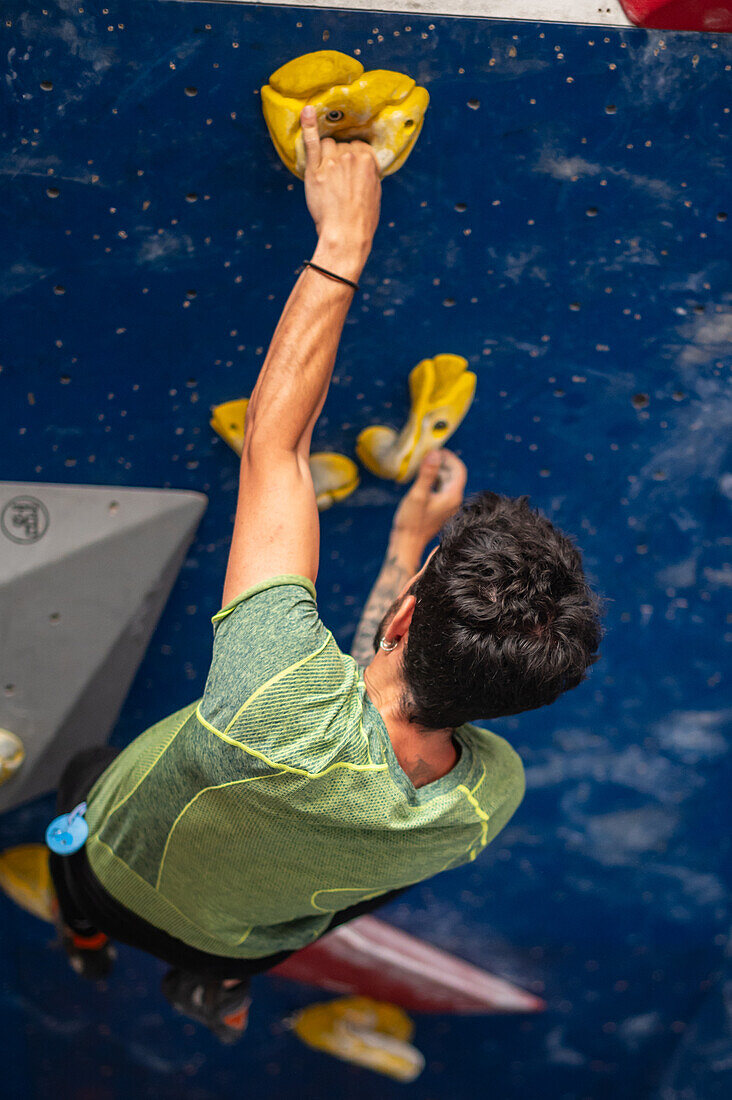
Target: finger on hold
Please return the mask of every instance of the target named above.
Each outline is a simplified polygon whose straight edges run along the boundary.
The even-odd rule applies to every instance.
[[[441,460],[442,468],[450,470],[454,473],[467,470],[461,459],[453,452],[444,447],[441,452]]]
[[[435,482],[440,470],[440,453],[437,449],[427,453],[423,458],[421,462],[417,478],[417,482],[422,489],[427,490],[434,488]]]
[[[441,450],[435,449],[428,452],[424,457],[421,464],[420,473],[427,473],[434,474],[435,471],[440,468],[441,462]]]
[[[320,165],[321,155],[320,138],[317,123],[317,113],[315,107],[307,104],[302,110],[300,116],[306,159],[306,169],[316,168]]]

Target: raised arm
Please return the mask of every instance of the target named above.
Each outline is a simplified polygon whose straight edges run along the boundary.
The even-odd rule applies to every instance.
[[[248,406],[241,464],[238,502],[223,595],[224,606],[249,587],[279,574],[299,574],[316,581],[319,550],[319,519],[308,459],[313,428],[325,401],[345,318],[354,293],[351,287],[306,267],[300,276],[284,308]],[[368,258],[379,217],[381,187],[373,151],[364,141],[338,145],[331,139],[320,140],[314,116],[309,119],[306,107],[301,114],[307,157],[304,194],[318,234],[318,244],[311,259],[321,267],[356,282]]]

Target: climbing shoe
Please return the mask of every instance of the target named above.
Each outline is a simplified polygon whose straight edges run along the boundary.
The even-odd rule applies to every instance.
[[[74,931],[63,922],[57,902],[54,898],[52,905],[53,918],[61,944],[69,960],[71,966],[78,975],[90,981],[99,981],[104,979],[110,974],[117,956],[116,949],[106,934],[98,931],[89,924],[88,931]]]
[[[224,1044],[233,1044],[241,1039],[247,1028],[249,1007],[251,1003],[248,980],[243,980],[235,985],[227,988],[221,980],[209,980],[190,972],[174,968],[165,975],[161,984],[163,995],[177,1011],[205,1026]]]

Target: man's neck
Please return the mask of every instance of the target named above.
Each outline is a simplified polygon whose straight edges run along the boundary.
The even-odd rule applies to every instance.
[[[459,757],[459,749],[455,742],[453,728],[427,729],[416,725],[405,718],[402,710],[403,682],[393,677],[378,654],[364,671],[364,681],[369,698],[381,715],[399,764],[416,787],[421,787],[447,774],[455,765]]]

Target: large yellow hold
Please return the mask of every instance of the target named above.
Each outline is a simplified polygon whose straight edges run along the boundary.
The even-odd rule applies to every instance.
[[[447,353],[420,361],[409,374],[411,406],[409,417],[401,433],[387,426],[375,425],[364,429],[359,435],[356,448],[359,459],[373,474],[403,484],[415,476],[427,451],[442,447],[457,429],[472,403],[477,379],[475,373],[467,370],[468,362],[464,357]]]
[[[8,730],[0,728],[0,785],[6,782],[16,774],[25,759],[25,751],[22,741],[15,734]]]
[[[54,919],[53,910],[55,895],[49,871],[49,850],[45,845],[35,844],[25,844],[8,849],[0,853],[0,889],[24,910],[44,920],[52,923]]]
[[[299,113],[309,103],[316,108],[320,138],[331,137],[340,143],[357,139],[369,143],[375,152],[380,177],[390,175],[402,166],[412,150],[421,131],[429,99],[426,89],[417,85],[410,76],[387,70],[364,71],[363,65],[352,57],[336,51],[324,50],[303,55],[288,62],[271,75],[269,83],[260,89],[265,122],[278,154],[289,170],[302,179],[305,172],[305,152]]]
[[[359,486],[359,477],[357,465],[345,455],[331,452],[318,452],[310,455],[309,463],[319,511],[327,510],[335,503],[350,495]],[[243,448],[245,422],[248,399],[238,399],[216,406],[212,411],[210,425],[217,433],[240,456]]]
[[[421,1073],[425,1063],[422,1053],[410,1043],[414,1033],[414,1024],[402,1009],[389,1003],[375,1001],[367,997],[346,997],[324,1003],[314,1004],[300,1011],[292,1022],[295,1032],[309,1046],[331,1054],[345,1061],[365,1067],[402,1082],[411,1082]]]

